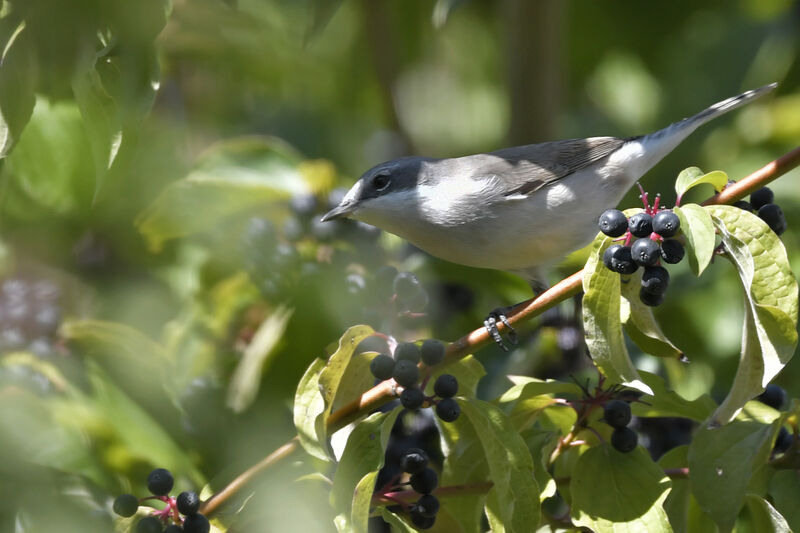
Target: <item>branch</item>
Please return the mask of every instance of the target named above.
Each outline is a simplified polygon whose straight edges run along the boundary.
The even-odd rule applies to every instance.
[[[729,204],[737,201],[800,165],[800,146],[754,172],[705,201],[702,205]],[[538,297],[518,304],[507,315],[512,326],[531,319],[581,291],[583,269],[558,282]],[[375,410],[395,398],[391,381],[384,381],[362,394],[358,399],[343,406],[331,413],[326,422],[329,435]],[[299,449],[299,443],[297,436],[229,483],[224,489],[205,502],[200,511],[207,515],[212,513],[259,473]],[[448,345],[443,365],[452,364],[492,342],[488,333],[483,326]],[[498,329],[501,333],[507,328],[500,322]]]

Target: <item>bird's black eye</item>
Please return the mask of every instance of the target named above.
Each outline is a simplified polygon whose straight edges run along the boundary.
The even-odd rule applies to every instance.
[[[379,191],[386,189],[389,185],[391,181],[389,175],[381,173],[376,175],[372,180],[372,184],[375,189]]]

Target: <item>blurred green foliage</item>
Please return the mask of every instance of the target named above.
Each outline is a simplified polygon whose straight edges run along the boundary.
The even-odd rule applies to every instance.
[[[407,154],[448,156],[547,139],[646,133],[744,89],[779,80],[778,94],[697,132],[644,179],[646,188],[673,204],[672,183],[679,170],[692,165],[741,177],[794,147],[800,137],[799,5],[789,0],[675,1],[654,6],[640,2],[550,2],[532,18],[513,16],[526,0],[472,1],[188,0],[6,0],[0,3],[0,113],[7,128],[0,134],[0,269],[4,290],[21,280],[27,315],[10,317],[15,295],[0,300],[0,532],[109,531],[111,498],[124,491],[143,493],[147,472],[158,465],[176,473],[177,489],[215,490],[294,435],[290,405],[298,382],[312,360],[329,355],[346,327],[375,319],[364,312],[371,299],[356,285],[386,262],[416,273],[431,294],[427,316],[390,325],[397,337],[454,339],[479,326],[487,310],[529,297],[527,285],[510,275],[450,265],[422,254],[389,235],[372,235],[356,225],[330,235],[310,220],[326,207],[329,195],[377,162]],[[735,270],[716,261],[702,278],[694,278],[685,262],[673,271],[673,288],[656,314],[665,333],[693,362],[687,366],[632,351],[640,368],[664,375],[672,389],[690,400],[708,394],[720,401],[732,382],[738,360],[743,307]],[[294,480],[315,470],[308,464],[288,462],[258,479],[227,513],[244,504],[236,531],[331,531],[327,484],[317,479]],[[491,399],[508,388],[507,374],[591,376],[587,357],[566,345],[563,323],[543,321],[510,356],[490,347],[477,354],[487,370],[478,394]],[[795,272],[800,266],[800,191],[795,170],[772,186],[790,224],[782,238]],[[58,332],[28,331],[22,321],[54,310],[64,319]],[[794,397],[800,397],[800,363],[794,358],[776,380]],[[319,206],[299,218],[289,203],[309,193]],[[511,95],[522,90],[546,119],[521,114],[526,109]],[[579,308],[563,304],[559,320],[573,320]],[[58,296],[43,296],[36,286],[53,283]],[[552,276],[574,272],[581,262],[568,262]],[[297,238],[290,238],[290,224],[306,224]],[[512,123],[521,123],[526,139],[510,133]],[[621,206],[638,205],[633,191]],[[554,65],[546,74],[528,65]],[[690,201],[711,191],[691,192]]]

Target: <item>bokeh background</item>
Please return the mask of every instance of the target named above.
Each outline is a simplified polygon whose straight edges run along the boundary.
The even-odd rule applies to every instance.
[[[800,4],[791,0],[573,2],[513,0],[302,0],[147,0],[132,8],[123,1],[4,0],[0,13],[5,50],[0,69],[0,106],[7,121],[35,97],[33,114],[3,164],[0,191],[0,532],[111,531],[110,501],[121,492],[144,494],[146,473],[158,466],[175,472],[178,490],[194,489],[209,494],[293,436],[291,406],[296,383],[313,358],[325,356],[347,326],[367,322],[403,340],[432,337],[451,341],[479,326],[488,310],[530,297],[528,285],[508,274],[476,270],[441,262],[388,235],[354,224],[320,226],[317,219],[360,174],[376,163],[404,155],[453,156],[560,138],[647,133],[746,89],[780,81],[776,94],[701,128],[643,179],[644,187],[674,203],[673,179],[687,166],[722,170],[739,179],[800,143]],[[731,383],[738,359],[742,317],[738,277],[727,262],[717,262],[698,280],[679,264],[665,303],[655,311],[667,335],[691,358],[688,366],[635,353],[638,366],[664,375],[675,390],[690,399],[706,392],[721,400]],[[235,531],[333,531],[325,481],[299,478],[314,471],[311,461],[298,456],[264,475],[218,516]],[[584,350],[577,300],[539,318],[509,355],[491,346],[476,354],[488,371],[480,395],[493,399],[508,386],[507,373],[580,380],[595,375]],[[429,297],[424,315],[388,319],[374,300],[374,272],[387,263],[417,275]],[[795,272],[800,266],[800,173],[792,171],[772,186],[790,224],[784,240]],[[668,420],[641,435],[655,456],[688,436],[691,426]],[[800,362],[793,360],[776,380],[794,397],[800,396]],[[552,272],[551,283],[581,267],[580,253]],[[620,205],[638,205],[633,191]],[[709,191],[691,192],[699,202]]]

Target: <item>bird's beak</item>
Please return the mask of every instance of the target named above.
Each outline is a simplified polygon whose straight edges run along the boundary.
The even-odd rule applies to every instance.
[[[356,203],[352,201],[345,201],[324,215],[321,220],[323,222],[345,217],[353,213],[356,207]]]

